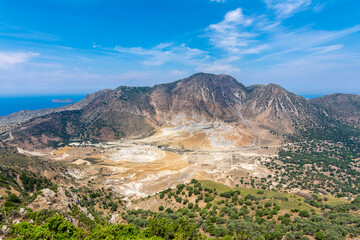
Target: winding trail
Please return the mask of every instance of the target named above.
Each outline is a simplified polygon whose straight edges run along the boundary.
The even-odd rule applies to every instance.
[[[14,138],[11,132],[9,132],[9,138],[3,141],[5,142],[13,140]]]

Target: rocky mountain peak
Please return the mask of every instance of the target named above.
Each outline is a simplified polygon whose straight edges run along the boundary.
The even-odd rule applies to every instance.
[[[253,126],[258,126],[266,132],[272,131],[286,133],[290,133],[295,130],[293,126],[321,124],[322,115],[324,111],[302,97],[288,91],[276,84],[260,85],[253,85],[247,88],[232,77],[224,74],[219,75],[204,73],[197,73],[184,79],[169,83],[156,85],[152,87],[132,87],[122,86],[110,91],[106,91],[78,111],[69,111],[47,115],[41,118],[35,118],[27,123],[25,127],[13,132],[13,136],[23,143],[35,136],[42,136],[38,140],[50,142],[62,139],[93,139],[110,140],[133,136],[145,136],[164,126],[183,126],[191,123],[202,124],[211,124],[215,122],[223,124],[232,124],[253,131]]]
[[[246,87],[231,76],[224,74],[217,75],[208,73],[196,73],[187,78],[183,79],[179,81],[179,84],[184,85],[207,87],[211,88],[211,87],[232,88],[241,88],[245,91]]]

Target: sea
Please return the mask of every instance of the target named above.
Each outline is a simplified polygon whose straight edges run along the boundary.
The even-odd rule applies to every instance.
[[[324,95],[320,95],[308,94],[310,95],[305,94],[303,95],[299,95],[307,99],[311,99],[319,97],[322,97]]]
[[[16,112],[23,110],[34,110],[48,108],[54,108],[59,107],[77,102],[85,98],[86,94],[78,95],[65,95],[43,96],[0,96],[0,116],[4,116]]]

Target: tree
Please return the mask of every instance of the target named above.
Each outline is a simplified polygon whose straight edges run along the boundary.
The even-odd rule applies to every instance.
[[[303,210],[299,212],[299,216],[305,218],[309,218],[310,216],[309,212],[307,210]]]
[[[324,240],[325,238],[325,234],[322,232],[320,231],[315,234],[315,238],[318,240]]]

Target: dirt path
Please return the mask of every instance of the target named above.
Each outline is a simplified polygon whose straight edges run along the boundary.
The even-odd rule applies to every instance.
[[[5,142],[10,141],[14,139],[12,134],[10,131],[9,136],[9,138],[3,141]]]

